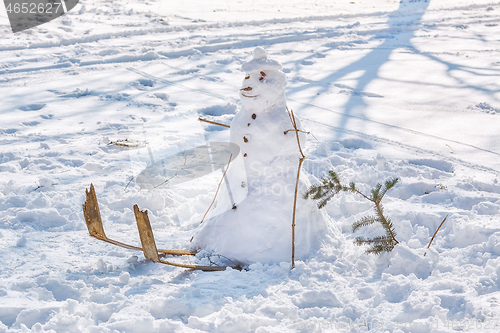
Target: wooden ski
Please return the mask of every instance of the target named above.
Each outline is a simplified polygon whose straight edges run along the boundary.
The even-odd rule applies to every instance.
[[[224,266],[205,266],[185,264],[180,264],[167,261],[160,259],[158,253],[152,230],[148,216],[147,211],[141,211],[137,205],[134,205],[134,213],[136,217],[137,226],[139,231],[143,252],[146,258],[151,261],[179,267],[194,269],[206,271],[221,271],[227,268]]]
[[[160,259],[160,256],[169,255],[189,255],[194,256],[198,252],[187,250],[171,250],[157,249],[149,219],[146,211],[141,211],[137,205],[134,205],[134,212],[141,241],[142,247],[133,246],[108,238],[105,233],[104,230],[94,186],[91,183],[90,191],[86,189],[86,200],[83,206],[83,213],[90,236],[103,241],[128,249],[142,251],[147,259],[151,261],[178,267],[207,271],[222,271],[226,269],[226,266],[203,266],[197,265],[176,263]],[[234,269],[240,269],[236,267]]]

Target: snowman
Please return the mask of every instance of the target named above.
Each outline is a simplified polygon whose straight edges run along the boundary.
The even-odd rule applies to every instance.
[[[243,64],[241,69],[246,73],[240,90],[241,108],[234,117],[230,126],[230,142],[239,147],[239,153],[228,166],[224,174],[226,185],[221,187],[214,205],[192,239],[193,249],[204,249],[244,265],[255,263],[271,263],[290,262],[292,253],[292,219],[299,160],[302,156],[298,144],[297,135],[303,148],[307,134],[295,130],[292,121],[293,117],[287,108],[285,96],[286,77],[279,62],[269,58],[268,54],[261,46],[253,50],[253,59]],[[317,209],[313,200],[306,200],[301,197],[311,184],[303,176],[299,182],[296,211],[295,244],[295,258],[301,260],[309,258],[328,239],[338,238],[326,213]],[[295,118],[297,128],[300,129],[300,121]]]

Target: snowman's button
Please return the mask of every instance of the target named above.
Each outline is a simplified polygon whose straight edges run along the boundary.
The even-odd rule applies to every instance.
[[[253,114],[252,115],[252,119],[256,119],[257,115],[255,113]]]
[[[247,136],[246,138],[244,135],[243,139],[245,143],[248,142]]]
[[[250,124],[249,122],[247,126],[250,126]]]
[[[242,156],[247,157],[247,153],[246,153]]]

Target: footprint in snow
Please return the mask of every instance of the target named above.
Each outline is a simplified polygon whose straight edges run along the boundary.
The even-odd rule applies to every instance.
[[[234,104],[229,103],[225,105],[215,105],[198,110],[198,113],[202,115],[215,116],[220,116],[228,114],[235,114],[236,112],[237,106]]]
[[[97,54],[101,56],[106,56],[119,54],[120,52],[119,50],[115,49],[107,49],[105,50],[99,51]]]
[[[55,90],[47,90],[61,97],[76,98],[78,98],[90,95],[92,94],[92,90],[91,92],[87,87],[85,90],[82,90],[78,88],[76,88],[76,89],[70,92],[66,92]]]
[[[45,107],[47,105],[44,103],[34,103],[36,104],[31,104],[24,106],[19,107],[20,110],[25,111],[37,111]]]
[[[164,93],[154,93],[153,95],[155,99],[156,98],[163,100],[164,102],[168,102],[170,97],[168,94]],[[163,109],[166,111],[172,111],[177,105],[178,104],[174,102],[170,102],[166,104],[170,107],[164,107]]]
[[[23,125],[28,126],[35,126],[41,123],[37,121],[32,121],[30,122],[22,122]]]
[[[334,86],[341,89],[341,90],[337,93],[346,95],[363,96],[373,98],[384,98],[384,96],[378,94],[367,92],[360,91],[353,88],[349,86],[342,84],[334,84]]]
[[[292,81],[303,82],[308,83],[312,83],[316,81],[306,78],[303,77],[299,75],[292,78]]]
[[[146,79],[140,79],[136,81],[131,83],[130,85],[135,88],[142,91],[152,89],[150,88],[154,87],[155,82],[154,80]]]
[[[349,139],[345,139],[340,142],[341,145],[348,149],[355,149],[353,150],[360,149],[373,149],[372,145],[369,144],[369,143],[359,139],[351,138]]]
[[[234,60],[231,58],[227,58],[229,59],[220,59],[215,62],[218,64],[226,65],[229,64]]]
[[[316,62],[309,60],[302,60],[300,63],[303,65],[312,65]]]
[[[118,93],[112,94],[114,93],[108,93],[110,94],[105,94],[99,95],[99,99],[103,101],[108,100],[114,100],[121,101],[128,100],[131,95],[126,93]]]
[[[476,110],[490,114],[500,114],[500,109],[495,108],[485,102],[481,102],[483,103],[476,104],[475,106],[469,106],[468,109]]]
[[[5,134],[12,134],[17,132],[19,130],[15,129],[6,129],[4,130],[0,130],[0,133]]]
[[[154,93],[153,95],[157,98],[158,98],[164,101],[168,101],[169,97],[169,95],[165,93]]]
[[[425,166],[449,173],[452,173],[454,170],[453,164],[449,162],[443,160],[421,159],[412,159],[408,161],[411,164],[419,166]]]
[[[340,89],[339,94],[350,95],[359,96],[363,96],[373,98],[383,98],[384,96],[373,93],[368,92],[364,92],[355,90],[341,90]]]
[[[193,74],[199,72],[199,69],[185,69],[187,70],[182,70],[175,73],[172,75],[186,75]]]

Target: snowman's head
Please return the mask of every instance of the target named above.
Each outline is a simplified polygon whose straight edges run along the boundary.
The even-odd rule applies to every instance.
[[[266,51],[258,46],[253,52],[253,59],[242,65],[242,69],[246,74],[240,92],[240,97],[245,108],[250,109],[260,108],[265,109],[274,104],[284,102],[284,96],[285,88],[287,83],[285,74],[281,71],[282,67],[280,63],[273,59],[269,59]]]

